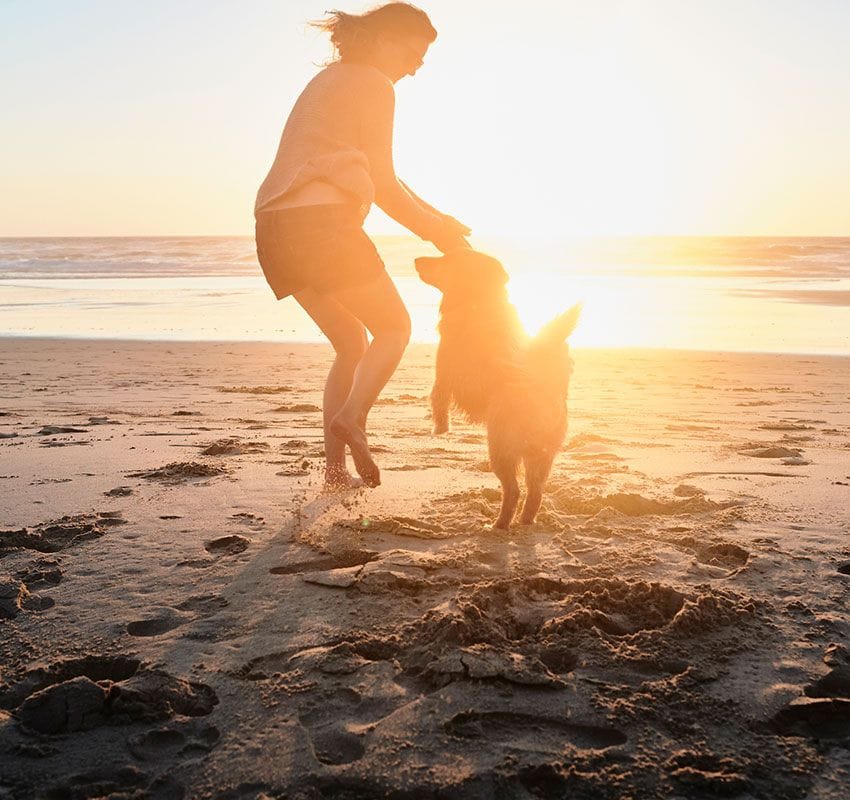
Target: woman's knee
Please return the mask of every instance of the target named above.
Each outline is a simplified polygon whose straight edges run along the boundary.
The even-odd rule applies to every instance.
[[[388,274],[384,273],[373,282],[343,290],[336,295],[336,299],[369,330],[375,341],[396,343],[403,351],[409,341],[411,334],[411,322],[409,314],[394,284]]]
[[[355,364],[360,361],[368,348],[369,344],[366,330],[363,325],[348,331],[343,335],[334,337],[331,341],[338,359]]]
[[[403,306],[396,313],[393,319],[388,321],[387,324],[374,332],[375,338],[394,344],[402,351],[405,349],[411,338],[411,322],[409,314]]]

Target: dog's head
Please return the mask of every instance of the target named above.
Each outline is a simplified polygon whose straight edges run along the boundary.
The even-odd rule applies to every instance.
[[[488,293],[488,290],[503,290],[509,278],[508,274],[500,262],[491,256],[469,249],[459,249],[445,255],[436,257],[420,257],[415,259],[415,267],[420,277],[424,282],[437,288],[447,297],[476,296]]]

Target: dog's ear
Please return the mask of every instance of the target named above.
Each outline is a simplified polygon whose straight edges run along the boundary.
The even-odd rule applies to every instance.
[[[496,259],[488,256],[487,263],[488,272],[494,282],[499,282],[503,287],[507,284],[510,278],[509,274],[502,264]]]
[[[453,257],[463,260],[474,270],[472,274],[476,275],[479,280],[485,280],[490,284],[506,285],[510,276],[499,260],[487,254],[472,250],[456,251]]]

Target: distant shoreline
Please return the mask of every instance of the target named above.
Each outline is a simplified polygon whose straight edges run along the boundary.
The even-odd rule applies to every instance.
[[[625,234],[574,234],[566,235],[554,241],[611,240],[686,240],[692,239],[751,240],[850,240],[850,233],[842,234],[784,234],[780,235],[764,234],[669,234],[662,233]],[[154,240],[169,240],[192,239],[202,240],[254,239],[254,233],[234,234],[83,234],[15,235],[8,234],[0,235],[0,241],[36,241],[59,240],[137,240],[141,239]],[[412,240],[418,241],[418,238],[410,234],[380,233],[366,230],[371,237],[385,239]],[[478,239],[500,240],[510,238],[501,233],[483,233],[473,236]],[[523,234],[516,237],[517,241],[529,242],[537,237]]]
[[[327,342],[296,339],[288,340],[258,339],[254,340],[234,339],[171,339],[76,336],[66,336],[6,334],[0,332],[0,342],[14,340],[59,344],[64,343],[79,343],[146,346],[154,345],[207,347],[205,346],[228,345],[248,347],[274,345],[318,348],[332,350]],[[699,356],[734,357],[791,357],[828,358],[850,361],[850,354],[792,351],[722,350],[629,346],[617,347],[588,345],[571,347],[572,351],[578,353],[603,353],[607,354],[625,351],[635,354],[693,357]],[[436,348],[436,342],[411,340],[409,348]]]

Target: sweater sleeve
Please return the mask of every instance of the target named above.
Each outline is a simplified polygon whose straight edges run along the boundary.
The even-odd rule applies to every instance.
[[[393,142],[395,95],[392,83],[385,79],[375,83],[374,89],[369,92],[369,101],[364,103],[361,127],[361,144],[370,166],[370,172],[375,188],[375,202],[388,215],[423,239],[430,240],[439,236],[444,223],[439,216],[423,206],[412,196],[398,179],[395,173],[393,158]]]

